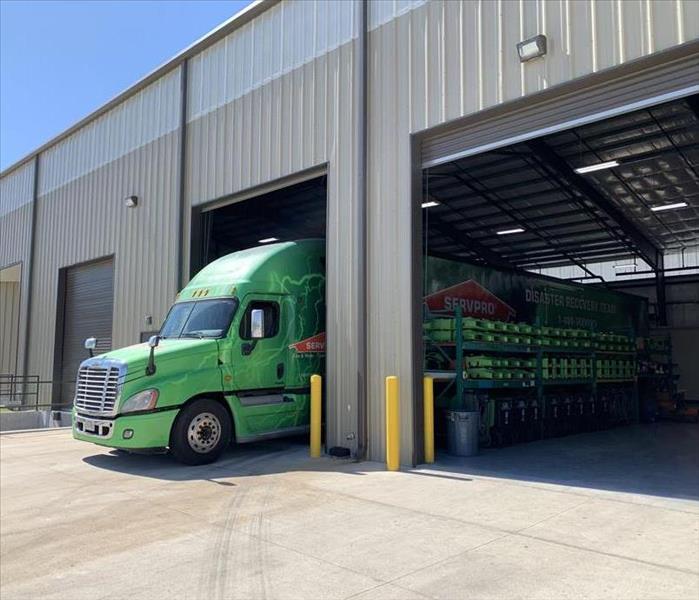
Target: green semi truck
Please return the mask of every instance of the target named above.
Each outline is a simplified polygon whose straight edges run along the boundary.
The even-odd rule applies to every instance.
[[[325,357],[325,274],[324,240],[305,240],[272,244],[236,252],[220,258],[200,271],[179,294],[158,334],[147,342],[89,357],[79,367],[73,413],[73,435],[77,439],[109,447],[128,450],[168,448],[177,460],[187,464],[203,464],[215,461],[232,441],[241,443],[308,432],[310,405],[309,376],[323,372]],[[91,354],[96,340],[90,337],[85,343]]]

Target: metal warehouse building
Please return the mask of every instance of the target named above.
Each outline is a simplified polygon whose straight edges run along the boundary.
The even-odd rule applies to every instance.
[[[362,457],[384,458],[384,377],[398,375],[401,393],[401,461],[409,465],[421,459],[423,249],[428,242],[435,255],[566,276],[563,267],[583,270],[571,277],[597,276],[591,265],[621,259],[645,265],[658,325],[672,320],[670,273],[680,282],[699,243],[699,3],[691,1],[475,0],[471,1],[375,0],[260,1],[247,8],[91,115],[2,173],[0,222],[0,372],[40,378],[42,401],[58,406],[70,401],[68,383],[84,355],[83,338],[95,334],[102,350],[136,343],[158,328],[179,289],[211,258],[258,242],[259,238],[325,237],[327,246],[327,441]],[[635,160],[615,181],[579,178],[575,171],[583,155],[606,161],[605,136],[614,138],[615,157]],[[542,188],[507,179],[513,155],[561,194],[577,188],[576,195],[535,205]],[[495,234],[479,212],[487,204],[499,229],[525,224],[533,235],[520,244]],[[681,194],[686,212],[649,213],[653,200],[669,202]],[[681,317],[695,336],[699,322],[695,307]],[[675,289],[691,296],[697,279]],[[422,207],[428,197],[439,205],[432,213]],[[562,202],[569,207],[564,216],[553,210]]]

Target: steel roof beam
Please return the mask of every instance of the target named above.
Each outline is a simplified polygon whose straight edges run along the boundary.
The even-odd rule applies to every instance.
[[[465,251],[477,253],[490,263],[496,266],[513,269],[515,265],[466,234],[462,234],[446,224],[438,220],[438,217],[434,217],[428,221],[428,227],[438,231],[444,236],[448,238],[454,242]]]
[[[484,199],[489,200],[512,219],[513,222],[521,225],[522,217],[517,214],[517,210],[511,207],[509,201],[501,199],[498,195],[490,192],[487,187],[460,166],[458,161],[454,163],[461,172],[461,175],[457,177],[467,187],[477,193],[480,193]],[[528,227],[528,231],[537,237],[547,242],[554,248],[558,248],[558,244],[556,240],[540,231],[534,227]],[[560,251],[571,263],[575,264],[590,275],[596,275],[587,269],[585,265],[580,263],[577,259],[564,250]]]
[[[662,252],[625,214],[625,213],[602,194],[587,180],[582,176],[576,173],[570,165],[549,148],[542,140],[534,140],[526,143],[541,161],[565,178],[571,186],[580,192],[611,217],[632,242],[643,260],[657,271]]]
[[[580,254],[589,251],[597,251],[603,248],[607,248],[614,249],[618,248],[628,252],[628,248],[613,240],[598,240],[584,245],[586,249],[581,249],[581,240],[576,244],[565,245],[563,249],[573,252],[577,248],[580,250],[574,254]],[[510,248],[505,251],[500,253],[504,256],[509,259],[515,254],[530,256],[539,254],[539,255],[548,253],[553,255],[557,252],[549,247],[539,247],[524,248],[520,250],[515,250],[515,248]]]

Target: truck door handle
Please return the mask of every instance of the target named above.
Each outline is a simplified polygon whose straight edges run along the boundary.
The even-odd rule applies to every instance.
[[[277,375],[277,379],[281,379],[284,375],[285,367],[284,368],[284,363],[279,363],[278,362],[276,371]]]
[[[241,354],[245,356],[250,355],[254,349],[256,345],[257,340],[252,341],[254,342],[247,342],[242,344],[241,347]]]

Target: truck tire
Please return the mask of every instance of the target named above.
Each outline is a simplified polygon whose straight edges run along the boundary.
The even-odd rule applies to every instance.
[[[190,404],[181,410],[172,428],[170,439],[170,450],[175,459],[182,463],[190,465],[200,465],[212,463],[217,460],[230,443],[232,432],[232,426],[229,413],[220,403],[210,399],[201,399]]]

